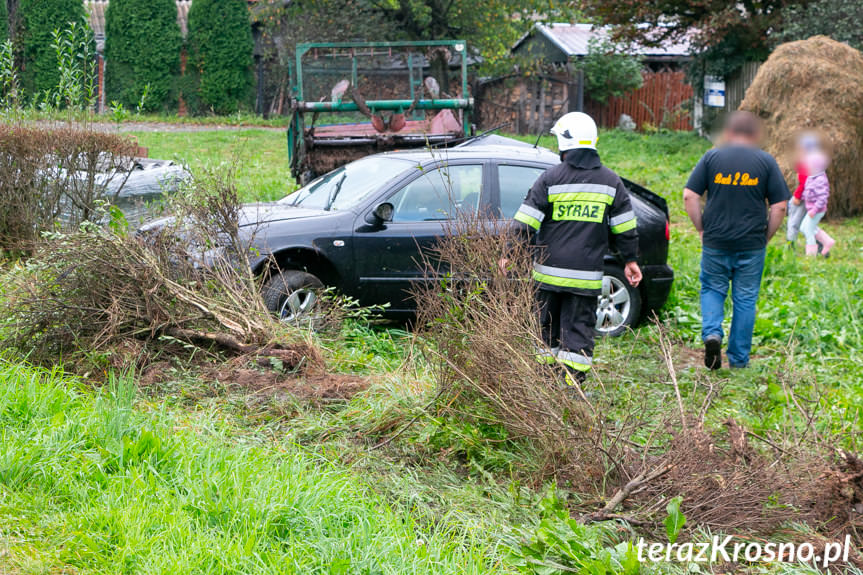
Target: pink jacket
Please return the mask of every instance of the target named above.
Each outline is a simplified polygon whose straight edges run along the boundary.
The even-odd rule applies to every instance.
[[[809,174],[804,185],[803,194],[803,199],[806,206],[807,212],[819,213],[826,212],[830,191],[830,185],[825,171],[829,163],[828,157],[820,153],[814,153],[807,160],[807,170]]]

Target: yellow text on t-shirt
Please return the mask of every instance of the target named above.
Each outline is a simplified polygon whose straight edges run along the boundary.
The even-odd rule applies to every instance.
[[[717,172],[714,178],[714,183],[719,184],[741,186],[758,186],[759,180],[757,177],[753,178],[745,171],[742,175],[739,171],[732,175],[732,174],[723,175],[721,172]]]

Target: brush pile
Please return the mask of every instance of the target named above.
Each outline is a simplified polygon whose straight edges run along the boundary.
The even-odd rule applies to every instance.
[[[823,134],[832,153],[832,164],[828,172],[832,188],[828,215],[849,216],[863,212],[863,163],[859,159],[863,151],[863,54],[849,46],[823,36],[816,36],[806,40],[787,43],[778,47],[760,68],[740,107],[756,114],[764,120],[767,150],[777,158],[789,182],[793,181],[793,161],[791,157],[796,136],[803,130],[813,130]]]
[[[62,359],[70,368],[77,363],[91,367],[94,359],[107,358],[114,367],[145,366],[149,358],[173,347],[188,355],[190,350],[211,351],[230,356],[245,355],[264,365],[278,364],[281,369],[292,370],[318,361],[318,354],[298,330],[282,325],[267,309],[261,297],[258,279],[252,276],[248,258],[252,241],[238,229],[239,201],[230,180],[200,178],[194,181],[191,188],[178,194],[172,207],[176,216],[148,234],[131,234],[124,219],[103,228],[90,223],[73,232],[49,236],[36,247],[33,257],[8,272],[3,279],[5,296],[0,305],[0,326],[5,331],[6,344],[35,363],[51,365]]]
[[[614,437],[605,434],[599,407],[590,403],[578,387],[564,392],[564,373],[561,367],[538,362],[535,354],[542,346],[536,303],[536,284],[519,277],[530,269],[533,255],[529,247],[512,240],[505,223],[464,216],[454,221],[433,250],[425,255],[428,280],[415,294],[418,304],[418,322],[422,330],[426,356],[433,366],[439,396],[438,407],[446,414],[478,423],[504,426],[510,438],[529,440],[544,456],[546,474],[560,476],[563,469],[574,470],[582,484],[589,485],[605,476],[605,462],[602,441],[614,446]],[[504,267],[499,264],[502,257],[507,261]],[[606,446],[610,453],[619,448]]]

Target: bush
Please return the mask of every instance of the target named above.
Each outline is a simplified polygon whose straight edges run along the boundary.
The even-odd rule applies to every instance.
[[[466,217],[452,221],[425,263],[428,279],[416,291],[418,318],[432,375],[437,385],[442,413],[473,424],[500,425],[512,441],[529,440],[546,461],[562,462],[559,467],[578,468],[583,486],[604,475],[603,458],[594,448],[602,440],[595,434],[602,426],[596,424],[592,405],[573,401],[557,387],[563,376],[559,367],[536,361],[536,349],[541,348],[539,314],[534,313],[536,286],[533,282],[513,281],[509,273],[500,269],[499,260],[504,254],[512,271],[529,269],[533,254],[522,242],[512,241],[506,224],[490,223],[476,218]],[[447,270],[448,274],[441,280],[438,270]]]
[[[18,75],[14,60],[14,47],[11,41],[6,40],[0,44],[0,114],[7,115],[18,108]]]
[[[20,0],[19,15],[22,26],[21,40],[24,62],[21,75],[21,83],[25,92],[32,96],[53,90],[59,83],[61,73],[58,69],[56,52],[52,44],[54,31],[68,29],[70,22],[86,27],[86,16],[84,3],[77,0]]]
[[[97,99],[97,67],[94,37],[89,27],[72,22],[66,29],[54,31],[52,35],[52,46],[55,52],[56,64],[58,72],[58,83],[50,90],[39,95],[43,105],[51,105],[56,109],[65,109],[71,112],[82,112],[87,115],[95,106]]]
[[[143,108],[149,111],[172,109],[176,107],[176,97],[180,72],[180,53],[182,46],[182,38],[177,19],[177,8],[174,0],[150,0],[143,2],[136,0],[111,0],[106,15],[106,93],[109,101],[118,101],[131,110],[138,107],[146,90]]]
[[[8,15],[6,6],[5,2],[0,2],[0,42],[4,42],[8,36]]]
[[[0,124],[0,250],[18,250],[29,251],[44,231],[75,228],[82,222],[99,217],[101,201],[111,201],[108,192],[120,177],[124,179],[137,147],[131,140],[116,135],[70,127],[56,129]]]
[[[195,71],[199,101],[199,111],[205,110],[220,114],[230,114],[248,106],[253,92],[253,77],[252,70],[254,45],[247,5],[244,0],[197,0],[192,5],[189,16],[189,41],[191,66]],[[189,102],[194,107],[195,103]]]

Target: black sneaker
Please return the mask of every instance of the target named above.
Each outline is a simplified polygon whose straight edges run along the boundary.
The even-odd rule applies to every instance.
[[[704,361],[705,366],[709,369],[714,370],[720,369],[722,365],[721,352],[721,338],[715,334],[707,337],[704,341],[705,350]]]

